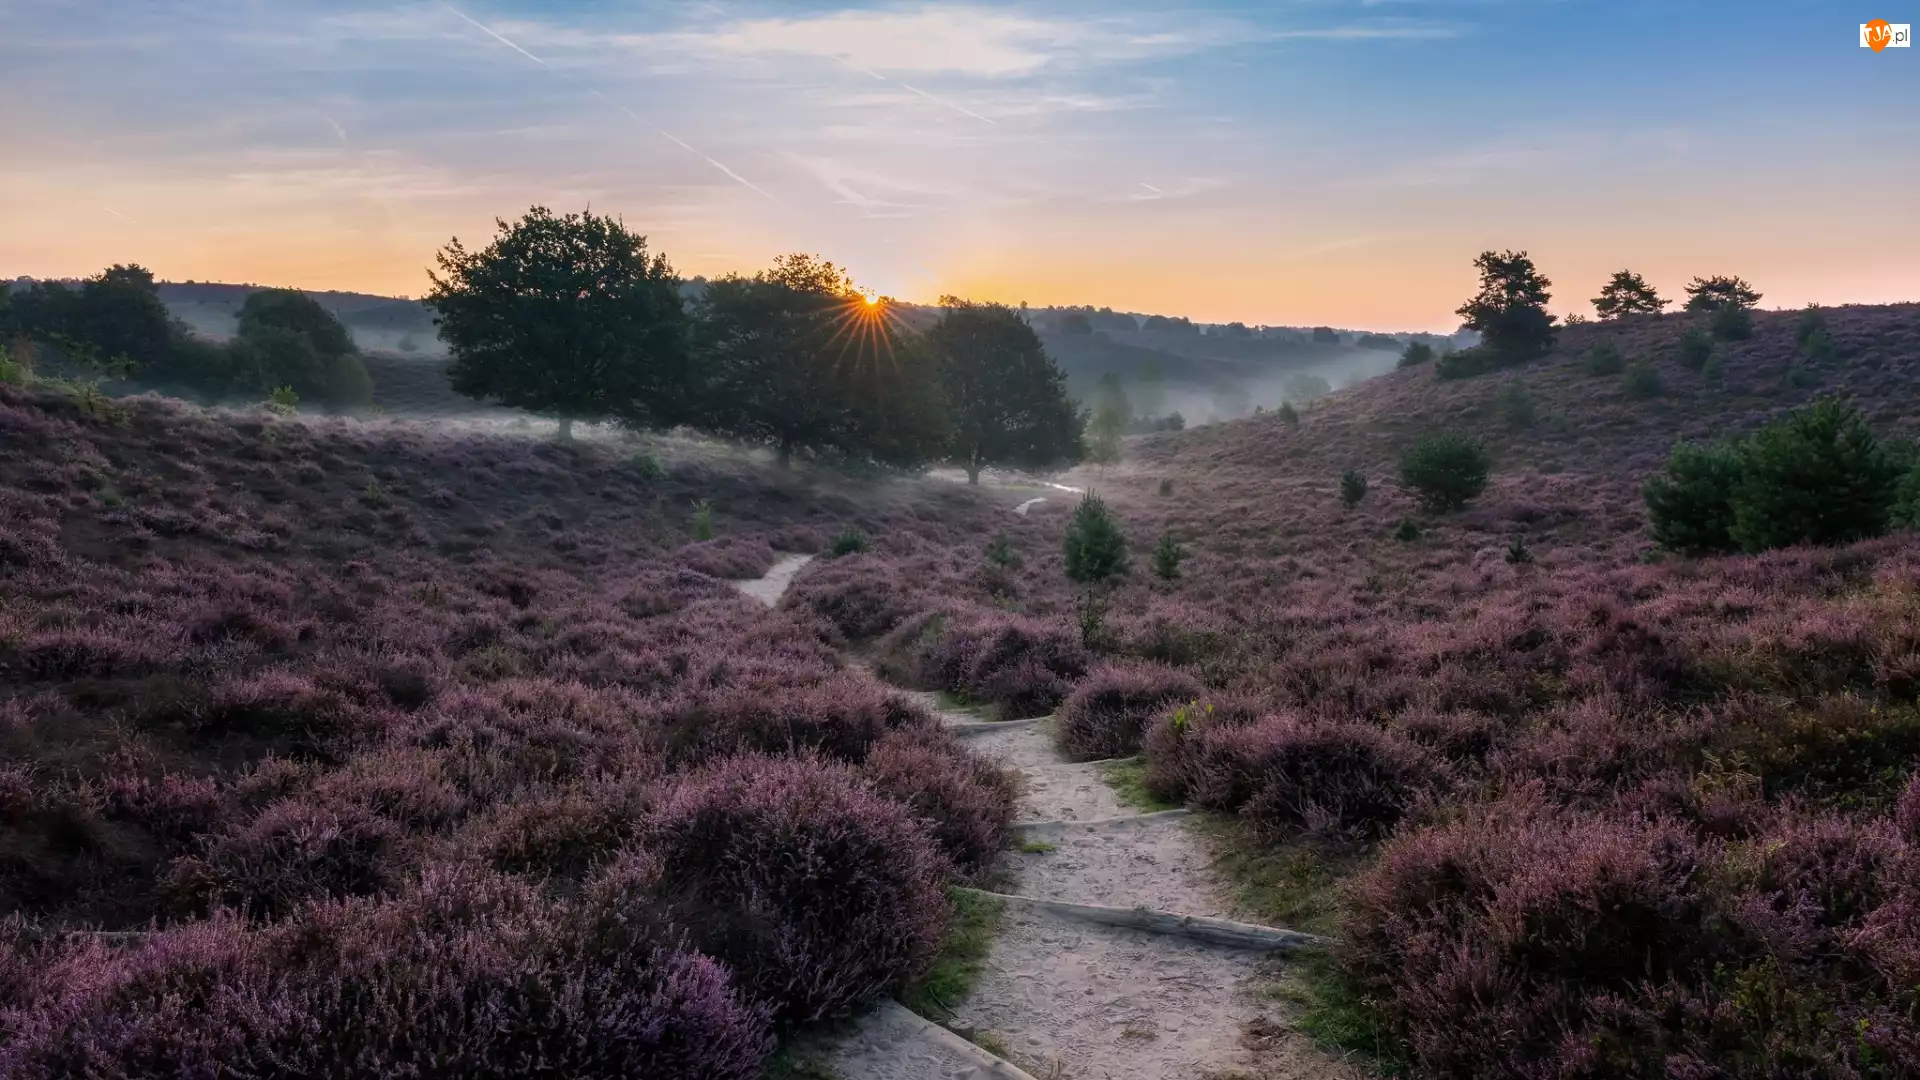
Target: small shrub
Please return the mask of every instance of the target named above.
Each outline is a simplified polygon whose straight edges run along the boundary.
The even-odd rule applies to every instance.
[[[1018,567],[1020,560],[1017,552],[1013,547],[1011,539],[1006,532],[1000,531],[988,544],[985,554],[985,561],[992,566],[1000,568],[1009,568]]]
[[[1479,442],[1460,435],[1441,433],[1423,437],[1402,455],[1401,470],[1403,481],[1418,494],[1423,507],[1434,512],[1447,512],[1460,509],[1485,489],[1492,462]]]
[[[1282,422],[1290,426],[1299,426],[1299,416],[1297,411],[1290,402],[1283,402],[1277,410],[1277,415]]]
[[[1836,352],[1834,344],[1827,330],[1823,327],[1815,330],[1803,344],[1803,353],[1811,362],[1824,363],[1834,359]]]
[[[1489,373],[1504,366],[1501,356],[1484,346],[1461,349],[1439,356],[1434,365],[1436,376],[1443,380],[1451,380],[1475,377]]]
[[[1650,363],[1642,360],[1629,365],[1623,377],[1622,386],[1628,397],[1637,400],[1648,400],[1659,396],[1663,393],[1664,387],[1657,372]]]
[[[1101,499],[1089,492],[1078,504],[1064,538],[1065,572],[1070,581],[1087,586],[1096,586],[1127,571],[1129,562],[1125,539],[1114,516]]]
[[[1795,338],[1797,346],[1806,347],[1814,335],[1827,332],[1828,326],[1824,313],[1817,304],[1809,304],[1802,312],[1796,323]]]
[[[297,408],[300,398],[292,387],[283,385],[270,390],[267,401],[276,411],[291,412]]]
[[[1521,382],[1514,380],[1504,385],[1497,395],[1495,404],[1496,412],[1503,424],[1510,430],[1519,431],[1532,427],[1537,419],[1536,408],[1532,397]]]
[[[1534,556],[1521,537],[1515,537],[1510,543],[1505,558],[1507,563],[1513,565],[1524,565],[1534,562]]]
[[[1172,532],[1168,531],[1162,534],[1153,552],[1153,573],[1163,580],[1171,581],[1179,578],[1181,564],[1185,556],[1185,550]]]
[[[1893,508],[1890,515],[1890,523],[1896,527],[1906,529],[1920,529],[1920,464],[1914,464],[1907,468],[1896,485]]]
[[[1201,809],[1237,814],[1263,839],[1274,840],[1309,832],[1329,840],[1375,839],[1387,834],[1413,806],[1420,794],[1439,778],[1441,765],[1415,744],[1375,726],[1349,723],[1308,723],[1289,716],[1271,716],[1245,725],[1213,725],[1198,730],[1188,765],[1190,799]]]
[[[1343,505],[1350,510],[1358,506],[1368,493],[1368,482],[1365,476],[1356,470],[1349,469],[1342,476],[1340,489]]]
[[[714,538],[714,529],[713,508],[708,500],[702,499],[695,502],[692,523],[695,541],[708,541]]]
[[[1742,341],[1750,339],[1753,334],[1753,321],[1751,312],[1747,307],[1739,305],[1729,305],[1717,309],[1713,314],[1710,325],[1713,336],[1721,340],[1732,341]]]
[[[1393,532],[1393,538],[1401,542],[1413,542],[1421,538],[1422,530],[1418,523],[1411,518],[1402,518]]]
[[[1610,339],[1596,343],[1588,349],[1583,366],[1587,374],[1598,377],[1617,375],[1625,369],[1626,361],[1618,346]]]
[[[1679,336],[1677,348],[1677,359],[1681,366],[1687,370],[1695,372],[1703,372],[1714,353],[1713,338],[1696,327],[1689,327]]]
[[[849,525],[840,532],[832,541],[829,548],[830,557],[837,558],[852,554],[868,552],[871,545],[868,537],[857,526]]]
[[[1672,449],[1664,474],[1649,479],[1642,490],[1655,543],[1672,550],[1695,555],[1732,551],[1736,546],[1732,534],[1734,522],[1733,497],[1742,472],[1738,450],[1730,444],[1703,445],[1681,442]]]
[[[682,783],[642,826],[641,849],[657,862],[655,869],[624,860],[609,871],[597,894],[633,894],[636,901],[614,907],[655,904],[671,929],[730,969],[744,990],[773,1007],[779,1020],[797,1024],[843,1015],[881,991],[922,972],[934,956],[949,909],[940,883],[944,860],[908,808],[876,794],[848,768],[816,761],[743,757],[729,760]]]
[[[1818,374],[1800,365],[1795,365],[1789,369],[1785,381],[1790,388],[1798,390],[1812,389],[1818,386],[1821,381]]]
[[[1886,531],[1901,478],[1854,406],[1835,398],[1824,398],[1758,430],[1742,444],[1740,479],[1734,494],[1732,537],[1745,551],[1756,552],[1798,543],[1835,544],[1876,536]]]
[[[1062,749],[1074,760],[1093,760],[1126,757],[1140,753],[1143,732],[1150,718],[1177,702],[1198,697],[1201,687],[1192,677],[1178,670],[1157,665],[1125,667],[1109,665],[1094,669],[1060,708],[1057,735]]]
[[[1434,358],[1434,352],[1430,344],[1415,341],[1411,343],[1406,347],[1398,361],[1397,367],[1402,369],[1420,366],[1431,362]]]
[[[1158,484],[1158,494],[1163,497],[1172,495],[1175,487],[1173,478],[1162,478]]]
[[[649,482],[657,482],[666,478],[666,470],[653,454],[644,450],[637,450],[626,457],[625,466],[640,478]]]
[[[22,385],[26,379],[26,372],[23,365],[13,359],[4,345],[0,343],[0,384],[13,385]]]

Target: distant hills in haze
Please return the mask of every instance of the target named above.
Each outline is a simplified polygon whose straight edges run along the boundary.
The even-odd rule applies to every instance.
[[[1102,377],[1111,374],[1120,378],[1137,413],[1151,417],[1178,412],[1190,425],[1236,418],[1287,400],[1301,401],[1392,369],[1406,342],[1423,339],[1441,351],[1473,343],[1471,334],[1382,333],[1363,329],[1202,324],[1182,317],[1078,307],[1027,308],[1027,317],[1067,376],[1071,393],[1089,401]],[[350,292],[305,290],[308,294],[339,318],[369,359],[376,376],[376,398],[385,397],[378,385],[402,374],[411,385],[429,373],[401,372],[405,359],[434,360],[445,357],[431,310],[418,300]],[[264,286],[190,281],[160,283],[158,292],[171,313],[200,335],[222,340],[235,332],[238,312],[249,294]],[[919,329],[931,324],[939,309],[927,305],[898,304],[901,320]],[[688,292],[697,292],[706,282],[697,278],[688,283]],[[417,401],[419,386],[406,396]]]

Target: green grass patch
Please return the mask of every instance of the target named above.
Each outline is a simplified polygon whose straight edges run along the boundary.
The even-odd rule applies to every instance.
[[[1146,787],[1144,781],[1146,766],[1144,758],[1137,757],[1104,763],[1100,766],[1103,779],[1115,792],[1120,801],[1131,808],[1150,813],[1179,809],[1179,804],[1164,801],[1154,796]]]
[[[1000,900],[957,889],[949,891],[955,912],[943,937],[938,954],[925,975],[915,982],[898,990],[898,999],[914,1012],[931,1019],[949,1018],[968,995],[979,976],[1003,915],[1004,905]]]
[[[782,1047],[768,1058],[763,1067],[762,1080],[844,1080],[842,1074],[822,1063],[804,1058]]]
[[[995,707],[988,703],[976,702],[962,694],[946,690],[935,691],[935,699],[938,709],[943,712],[966,714],[978,720],[989,721],[997,718]]]
[[[1364,858],[1330,856],[1301,844],[1263,845],[1256,842],[1238,821],[1208,816],[1196,823],[1214,853],[1214,865],[1232,886],[1235,906],[1244,919],[1338,939],[1343,929],[1344,882],[1364,865]],[[1391,1035],[1373,1004],[1348,980],[1333,954],[1314,950],[1289,959],[1285,977],[1270,989],[1271,995],[1292,1005],[1300,1029],[1324,1048],[1346,1056],[1372,1074],[1385,1077],[1411,1076],[1413,1068],[1405,1047]]]
[[[1014,845],[1017,851],[1024,854],[1049,854],[1058,850],[1057,845],[1047,841],[1023,836],[1018,836]]]

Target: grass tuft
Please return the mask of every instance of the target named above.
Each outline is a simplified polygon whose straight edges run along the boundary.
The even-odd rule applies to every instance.
[[[1179,804],[1165,801],[1154,796],[1145,785],[1146,760],[1140,756],[1115,761],[1103,762],[1100,767],[1103,780],[1114,790],[1119,800],[1129,807],[1148,813],[1179,809]]]
[[[922,977],[897,991],[898,1000],[916,1013],[934,1020],[954,1017],[956,1007],[968,997],[981,972],[1004,912],[1004,904],[999,900],[968,891],[955,889],[950,891],[954,912],[933,963]]]

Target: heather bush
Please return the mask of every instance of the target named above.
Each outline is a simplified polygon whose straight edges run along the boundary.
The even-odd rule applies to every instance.
[[[1297,427],[1299,423],[1299,414],[1290,401],[1283,401],[1276,411],[1277,416],[1281,422],[1291,427]]]
[[[1207,784],[1210,776],[1203,773],[1194,752],[1202,742],[1201,736],[1210,729],[1247,726],[1258,721],[1263,715],[1259,701],[1245,696],[1212,695],[1163,706],[1147,724],[1140,744],[1147,762],[1142,781],[1150,793],[1165,801],[1178,803],[1188,800],[1191,784]]]
[[[940,881],[943,857],[906,807],[877,795],[848,768],[817,761],[742,757],[683,781],[642,826],[641,845],[658,866],[623,888],[657,906],[669,928],[726,965],[746,991],[767,1004],[785,1022],[806,1022],[843,1014],[888,987],[919,974],[931,959],[948,912]],[[629,868],[616,863],[607,880],[618,883]]]
[[[1479,442],[1460,435],[1442,433],[1423,437],[1404,452],[1401,458],[1401,478],[1418,496],[1424,508],[1432,512],[1447,512],[1460,509],[1485,489],[1491,466],[1491,459]]]
[[[1735,550],[1733,499],[1742,472],[1738,450],[1730,444],[1679,443],[1672,449],[1664,473],[1650,478],[1642,489],[1654,541],[1673,550],[1695,555],[1718,553]]]
[[[930,611],[903,623],[882,640],[883,668],[897,673],[913,685],[950,690],[970,700],[996,704],[1009,720],[1041,715],[1058,705],[1087,670],[1089,655],[1080,640],[1058,623],[1003,613],[980,613],[954,618]]]
[[[1712,337],[1696,327],[1689,327],[1681,334],[1677,344],[1677,357],[1681,366],[1687,370],[1697,372],[1703,372],[1714,354],[1714,345]]]
[[[1238,815],[1261,837],[1272,840],[1303,834],[1334,843],[1376,839],[1388,834],[1425,794],[1443,781],[1444,764],[1415,744],[1380,728],[1363,724],[1314,722],[1277,714],[1249,724],[1200,726],[1190,732],[1184,770],[1189,799],[1199,808]]]
[[[1628,365],[1622,379],[1622,387],[1628,398],[1636,400],[1646,400],[1658,397],[1664,392],[1664,387],[1657,371],[1648,362],[1641,360]]]
[[[1625,370],[1626,361],[1618,346],[1612,340],[1601,340],[1590,347],[1583,361],[1583,367],[1587,374],[1594,376],[1607,376],[1616,375]]]
[[[1103,665],[1092,670],[1060,708],[1056,734],[1063,751],[1074,761],[1128,757],[1140,752],[1142,735],[1148,720],[1174,701],[1192,699],[1200,693],[1199,684],[1188,674],[1157,665],[1133,666]]]
[[[1900,478],[1856,408],[1836,398],[1824,398],[1758,430],[1742,444],[1740,478],[1734,490],[1732,537],[1745,551],[1756,552],[1798,543],[1835,544],[1876,536],[1887,530]]]
[[[1186,550],[1172,532],[1168,531],[1162,534],[1153,552],[1153,573],[1162,580],[1171,581],[1179,578],[1181,565],[1186,555]]]
[[[203,853],[178,860],[170,871],[171,889],[183,904],[199,907],[217,905],[243,908],[265,915],[283,915],[312,900],[384,894],[397,886],[405,869],[407,837],[398,824],[362,806],[340,802],[319,802],[297,797],[275,802],[251,819],[207,840]]]
[[[860,762],[878,740],[891,731],[928,727],[936,722],[909,700],[871,682],[848,678],[809,682],[777,677],[767,683],[691,693],[657,706],[645,724],[643,736],[672,766],[703,762],[743,753],[815,752],[841,761]]]
[[[1350,510],[1358,506],[1368,493],[1368,482],[1365,476],[1356,470],[1348,469],[1341,478],[1340,492],[1343,505]]]
[[[1016,812],[1017,792],[1013,775],[965,748],[953,735],[936,728],[891,733],[874,745],[860,771],[877,792],[908,807],[963,878],[977,881],[990,870],[1005,842]]]

